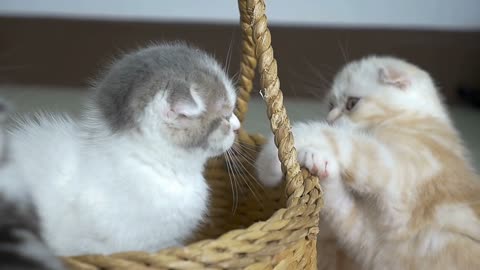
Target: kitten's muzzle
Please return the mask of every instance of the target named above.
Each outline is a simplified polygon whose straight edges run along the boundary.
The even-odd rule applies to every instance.
[[[338,108],[334,108],[328,113],[326,121],[330,124],[331,124],[337,120],[342,114],[342,110]]]

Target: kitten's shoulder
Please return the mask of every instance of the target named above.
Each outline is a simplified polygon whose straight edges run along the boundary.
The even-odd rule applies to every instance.
[[[20,116],[18,115],[11,118],[11,124],[8,130],[14,151],[20,146],[25,147],[39,147],[47,149],[48,147],[52,147],[52,144],[58,147],[62,147],[75,142],[81,131],[78,124],[72,120],[69,116],[60,114],[54,114],[41,112],[30,115]]]

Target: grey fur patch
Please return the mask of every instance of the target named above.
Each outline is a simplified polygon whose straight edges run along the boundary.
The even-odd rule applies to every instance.
[[[39,219],[35,209],[33,205],[29,202],[12,202],[5,199],[6,197],[4,194],[0,193],[0,215],[2,218],[0,221],[0,244],[9,243],[17,243],[17,239],[12,234],[14,230],[21,229],[32,232],[36,237],[40,238],[39,225]]]

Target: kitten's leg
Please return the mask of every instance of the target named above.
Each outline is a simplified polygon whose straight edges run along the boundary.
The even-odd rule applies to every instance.
[[[332,142],[324,138],[320,140],[317,134],[309,134],[305,136],[299,132],[295,134],[297,152],[300,164],[308,169],[313,173],[319,176],[321,186],[324,191],[324,206],[321,212],[321,218],[333,232],[339,246],[337,251],[340,255],[344,250],[344,256],[340,256],[340,260],[333,263],[338,270],[339,263],[345,264],[344,269],[358,269],[359,265],[358,260],[354,256],[359,256],[358,247],[374,246],[374,238],[372,233],[369,228],[365,223],[366,219],[362,210],[357,203],[348,188],[342,180],[341,175],[341,165],[338,161],[336,155],[344,150],[332,144]],[[320,232],[318,241],[320,245],[325,244],[331,246],[332,239],[329,239],[325,233]],[[326,258],[319,256],[319,258],[331,263],[332,258]],[[361,251],[366,253],[370,252]]]
[[[347,236],[352,239],[357,239],[365,236],[367,230],[363,224],[363,214],[353,195],[349,190],[348,186],[342,181],[340,166],[333,152],[329,150],[327,144],[321,147],[309,144],[308,146],[300,146],[298,149],[298,159],[301,165],[304,166],[319,177],[321,185],[324,191],[324,207],[322,210],[322,216],[329,222],[331,227],[335,230],[337,235]]]
[[[317,125],[312,124],[306,132],[294,133],[300,164],[319,176],[321,185],[324,191],[324,207],[322,211],[323,218],[330,223],[332,228],[340,241],[352,255],[360,255],[358,247],[362,247],[361,256],[373,258],[376,238],[369,222],[373,222],[367,212],[374,212],[389,215],[389,211],[375,211],[374,207],[390,208],[389,205],[395,205],[395,198],[389,195],[388,181],[392,179],[391,173],[394,168],[393,157],[384,146],[368,135],[355,133],[351,130],[337,128],[321,124]],[[370,198],[378,198],[378,204],[369,202]],[[383,167],[378,167],[381,163]],[[365,208],[369,209],[366,213]]]

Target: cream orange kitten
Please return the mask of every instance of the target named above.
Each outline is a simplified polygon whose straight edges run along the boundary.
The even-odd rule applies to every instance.
[[[346,252],[363,269],[480,269],[480,183],[468,158],[468,154],[442,103],[440,96],[429,74],[418,67],[397,58],[372,56],[347,64],[336,76],[329,97],[331,108],[327,117],[327,123],[317,122],[296,124],[293,128],[299,161],[304,166],[320,177],[324,193],[325,205],[322,212],[323,222],[327,223]],[[260,153],[257,163],[259,177],[268,185],[276,185],[282,177],[273,139]]]

